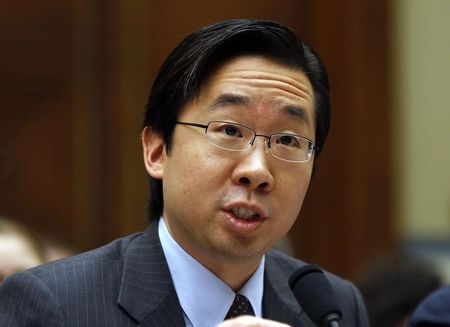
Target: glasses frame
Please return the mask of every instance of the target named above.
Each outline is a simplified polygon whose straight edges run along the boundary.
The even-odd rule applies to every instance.
[[[319,147],[315,145],[314,141],[310,140],[311,139],[296,134],[286,133],[274,133],[270,135],[258,134],[251,128],[241,124],[225,121],[215,120],[207,123],[206,125],[204,124],[190,122],[176,121],[176,124],[184,125],[189,126],[201,128],[205,129],[205,134],[207,134],[208,129],[211,123],[223,123],[230,124],[242,127],[252,131],[254,135],[252,140],[249,144],[249,148],[240,150],[224,148],[212,143],[211,144],[222,149],[229,151],[245,151],[251,148],[255,141],[256,137],[263,137],[268,139],[267,146],[270,150],[269,151],[273,156],[280,160],[288,162],[299,163],[304,163],[310,161],[313,155],[313,153],[319,151]],[[307,160],[290,160],[279,157],[272,152],[271,144],[270,140],[273,135],[288,135],[298,137],[307,141],[312,145],[309,148]]]

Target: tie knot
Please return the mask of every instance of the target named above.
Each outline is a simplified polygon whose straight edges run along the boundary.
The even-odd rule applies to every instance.
[[[241,294],[236,294],[235,298],[224,320],[237,317],[243,315],[250,315],[254,316],[255,315],[252,307],[248,299],[248,298]]]

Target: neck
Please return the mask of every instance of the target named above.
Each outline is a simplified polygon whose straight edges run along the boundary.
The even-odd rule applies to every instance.
[[[247,262],[232,263],[226,262],[217,262],[217,258],[214,262],[208,262],[208,260],[200,260],[196,259],[201,263],[207,268],[211,271],[230,287],[233,291],[238,292],[254,273],[258,269],[261,259],[257,261]]]
[[[186,241],[183,236],[183,234],[176,236],[172,231],[169,224],[165,223],[168,231],[174,241],[181,247],[191,256],[201,264],[213,273],[225,283],[234,291],[239,291],[242,287],[250,278],[258,268],[261,262],[263,255],[262,253],[255,254],[251,256],[246,256],[244,257],[237,254],[224,254],[210,249],[206,250],[200,246],[192,246],[192,242]]]

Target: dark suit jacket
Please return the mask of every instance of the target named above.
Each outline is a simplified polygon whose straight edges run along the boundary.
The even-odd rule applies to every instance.
[[[0,288],[0,327],[46,326],[139,326],[176,327],[185,325],[183,315],[158,236],[157,224],[153,223],[144,233],[135,234],[115,241],[103,247],[83,254],[44,265],[14,275],[7,279]],[[302,327],[314,326],[297,302],[288,285],[288,277],[304,263],[275,251],[271,251],[266,255],[265,281],[263,301],[264,317]],[[359,326],[363,327],[368,326],[366,312],[359,293],[352,284],[333,275],[328,274],[344,314],[341,327]]]

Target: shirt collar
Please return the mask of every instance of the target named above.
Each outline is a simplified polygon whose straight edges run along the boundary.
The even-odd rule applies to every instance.
[[[159,235],[164,253],[167,260],[172,279],[182,308],[188,320],[195,326],[209,327],[218,325],[225,317],[234,299],[235,295],[234,291],[219,278],[188,254],[173,238],[169,232],[163,218],[159,220]],[[264,269],[265,257],[263,256],[259,266],[255,272],[239,292],[248,298],[252,306],[257,317],[262,317],[262,303],[264,279]]]

